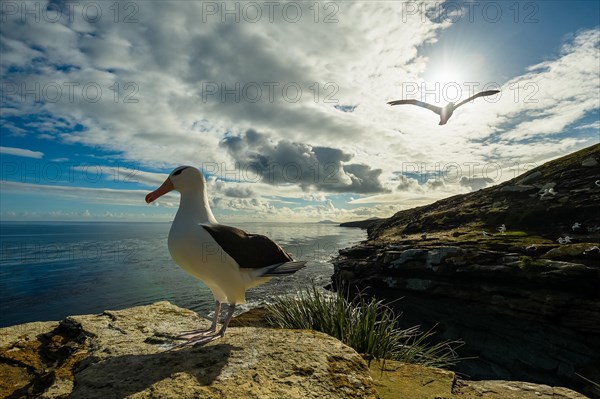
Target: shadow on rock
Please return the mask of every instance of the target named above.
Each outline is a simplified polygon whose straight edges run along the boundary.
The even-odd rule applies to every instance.
[[[181,394],[185,395],[185,380],[189,380],[190,384],[195,386],[199,385],[208,386],[219,376],[223,368],[228,362],[232,350],[240,349],[228,344],[219,344],[204,347],[183,349],[177,351],[143,355],[126,355],[109,359],[90,365],[76,374],[75,387],[70,398],[124,398],[152,387],[160,391],[160,386],[164,384],[166,389],[175,385],[182,390]]]

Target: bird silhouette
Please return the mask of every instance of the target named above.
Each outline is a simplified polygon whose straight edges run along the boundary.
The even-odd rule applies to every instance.
[[[434,112],[440,116],[440,120],[439,125],[445,125],[453,114],[456,109],[461,106],[479,97],[492,95],[496,94],[500,92],[500,90],[490,90],[486,91],[480,92],[456,104],[449,102],[446,106],[442,107],[437,106],[414,99],[402,100],[397,100],[388,102],[387,104],[392,105],[405,105],[403,104],[415,105],[426,108]]]

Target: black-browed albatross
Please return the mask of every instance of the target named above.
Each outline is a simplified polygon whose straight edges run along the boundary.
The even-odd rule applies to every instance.
[[[206,343],[223,336],[233,315],[236,305],[244,303],[246,290],[266,282],[272,277],[290,275],[304,267],[306,261],[295,261],[277,244],[266,236],[251,234],[237,228],[219,224],[210,209],[205,179],[198,169],[188,166],[182,166],[173,170],[163,184],[157,189],[146,196],[145,201],[150,203],[173,189],[181,193],[180,205],[170,230],[168,238],[168,247],[173,260],[187,272],[204,282],[212,292],[216,302],[214,316],[210,328],[185,332],[176,338],[187,341],[174,348]],[[217,326],[222,304],[227,304],[229,308],[221,329],[217,332]]]
[[[486,91],[480,92],[464,100],[457,104],[452,103],[454,102],[449,102],[446,106],[442,107],[437,106],[414,99],[400,100],[391,101],[386,104],[393,105],[403,105],[407,104],[411,105],[415,105],[426,108],[434,112],[440,116],[440,120],[439,125],[445,125],[456,109],[461,106],[479,97],[484,96],[488,96],[496,94],[500,92],[499,90],[490,90]]]

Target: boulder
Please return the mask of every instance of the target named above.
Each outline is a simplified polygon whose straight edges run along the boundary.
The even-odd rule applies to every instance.
[[[312,398],[375,398],[376,394],[365,362],[355,351],[332,337],[313,331],[242,327],[230,327],[225,337],[203,346],[168,351],[174,344],[173,336],[185,330],[207,327],[210,323],[191,312],[164,301],[155,304],[94,315],[72,316],[60,322],[32,323],[0,329],[0,397],[79,398],[193,398]]]

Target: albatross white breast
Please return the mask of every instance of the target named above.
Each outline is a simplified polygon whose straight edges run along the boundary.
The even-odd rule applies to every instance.
[[[222,337],[233,315],[236,305],[244,303],[246,290],[266,282],[272,277],[289,275],[294,273],[305,266],[305,261],[296,262],[277,244],[266,236],[251,234],[234,227],[222,225],[217,222],[209,206],[206,185],[203,175],[198,169],[190,166],[181,166],[174,170],[160,187],[146,196],[146,202],[149,203],[172,190],[180,191],[181,196],[179,208],[170,230],[168,240],[169,252],[176,263],[190,274],[204,282],[212,292],[215,298],[215,313],[210,329],[186,332],[177,337],[186,341],[177,347],[207,343],[216,338]],[[226,304],[229,308],[221,329],[217,332],[217,326],[222,304]]]

